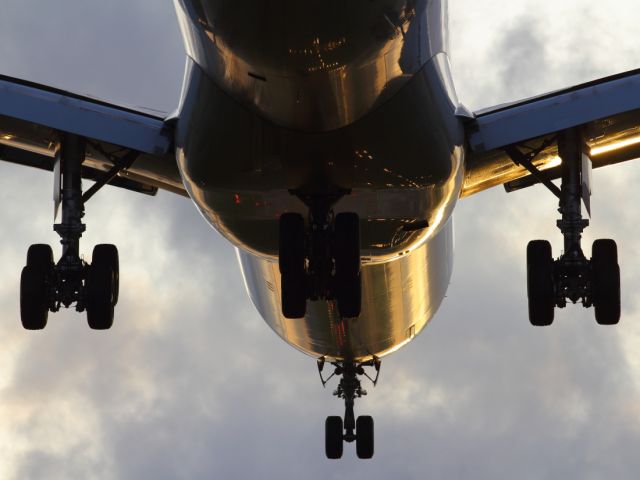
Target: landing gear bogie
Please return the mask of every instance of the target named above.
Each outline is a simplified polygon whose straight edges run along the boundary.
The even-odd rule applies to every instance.
[[[311,212],[307,228],[302,215],[295,213],[286,213],[281,215],[279,225],[279,268],[281,276],[281,304],[283,316],[287,318],[302,318],[306,313],[306,300],[318,300],[335,301],[342,317],[358,317],[361,310],[360,243],[359,216],[354,213],[339,213],[333,219],[330,210],[315,209]]]
[[[597,323],[601,325],[616,325],[619,321],[621,312],[620,291],[620,270],[617,261],[617,247],[615,241],[608,239],[599,239],[593,243],[591,260],[583,258],[568,260],[565,254],[557,260],[552,260],[550,242],[538,240],[530,242],[527,251],[527,280],[530,322],[536,326],[549,326],[553,321],[555,307],[564,308],[568,300],[574,303],[580,301],[586,307],[593,305]]]

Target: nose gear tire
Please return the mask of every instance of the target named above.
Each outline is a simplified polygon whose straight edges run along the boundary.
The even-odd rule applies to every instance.
[[[363,459],[369,459],[373,457],[374,451],[374,422],[372,416],[359,416],[356,421],[356,450],[358,458]]]
[[[341,417],[337,416],[330,416],[326,418],[325,425],[325,450],[327,458],[332,459],[341,459],[343,452],[343,422]]]

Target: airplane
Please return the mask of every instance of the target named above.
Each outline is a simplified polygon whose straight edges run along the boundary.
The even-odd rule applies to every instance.
[[[175,0],[188,56],[179,110],[166,119],[14,78],[0,77],[0,159],[53,172],[56,206],[61,208],[61,222],[55,225],[64,248],[57,263],[49,245],[31,245],[21,277],[21,320],[25,329],[44,329],[49,313],[72,307],[86,314],[91,329],[110,329],[118,299],[119,254],[114,244],[95,245],[90,265],[79,256],[84,204],[106,184],[150,195],[161,189],[191,198],[206,219],[236,247],[248,294],[268,325],[289,344],[316,359],[323,384],[327,364],[340,379],[335,395],[345,401],[345,417],[328,417],[325,424],[325,447],[328,458],[341,458],[344,442],[355,442],[359,458],[373,457],[373,418],[354,414],[354,400],[365,394],[360,379],[366,375],[376,384],[382,358],[403,347],[425,328],[444,298],[452,269],[453,239],[451,216],[459,199],[502,184],[509,192],[543,183],[559,201],[564,252],[554,259],[549,242],[534,239],[527,248],[529,317],[535,327],[552,324],[555,309],[571,302],[594,308],[597,323],[613,326],[620,318],[620,278],[615,241],[596,240],[589,260],[581,248],[581,234],[589,223],[582,215],[582,202],[589,211],[591,169],[638,158],[639,71],[630,72],[510,104],[472,113],[457,101],[448,61],[446,0],[367,2],[346,7],[323,2],[237,9],[231,2],[208,0]],[[97,182],[83,193],[82,178]]]

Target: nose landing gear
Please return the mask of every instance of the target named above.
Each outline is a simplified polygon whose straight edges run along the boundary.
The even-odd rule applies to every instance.
[[[356,420],[354,412],[354,400],[368,394],[361,386],[358,376],[366,376],[375,386],[378,380],[381,363],[379,359],[375,358],[367,362],[357,363],[344,361],[331,363],[335,368],[333,373],[325,380],[322,375],[325,360],[322,358],[318,360],[318,368],[323,387],[334,376],[342,376],[338,386],[333,395],[343,399],[345,403],[345,410],[344,419],[338,416],[328,416],[325,422],[325,451],[328,459],[338,459],[342,457],[344,442],[356,442],[356,452],[359,459],[371,459],[374,453],[374,422],[371,416],[359,416]],[[376,372],[375,378],[371,378],[365,371],[363,367],[373,367]]]

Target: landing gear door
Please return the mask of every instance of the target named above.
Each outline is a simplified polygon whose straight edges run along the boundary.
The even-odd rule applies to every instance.
[[[589,217],[591,217],[591,213],[590,198],[592,191],[592,162],[590,156],[586,153],[583,152],[582,157],[582,167],[581,171],[582,181],[581,188],[582,198]]]

